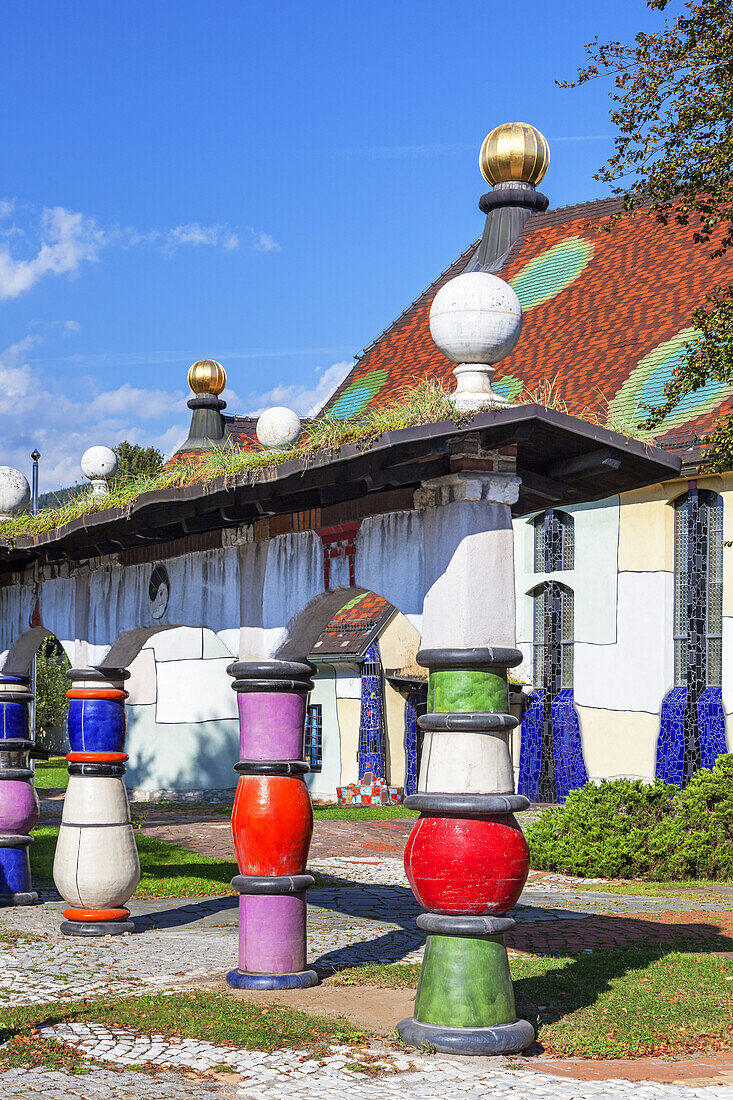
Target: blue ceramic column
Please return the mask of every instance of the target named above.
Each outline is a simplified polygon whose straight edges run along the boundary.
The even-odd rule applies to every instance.
[[[30,706],[33,696],[30,689],[30,677],[3,675],[0,679],[0,905],[33,905],[38,899],[37,893],[32,890],[29,848],[33,838],[29,835],[37,821],[39,812],[39,800],[33,785],[33,773],[29,762],[33,746],[29,725]]]

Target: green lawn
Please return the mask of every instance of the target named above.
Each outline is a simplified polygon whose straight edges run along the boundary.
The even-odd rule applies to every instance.
[[[15,1065],[42,1065],[46,1068],[72,1069],[81,1062],[80,1056],[36,1035],[35,1028],[73,1021],[94,1022],[141,1032],[194,1038],[234,1047],[270,1051],[283,1047],[297,1048],[305,1054],[316,1055],[332,1044],[362,1044],[369,1034],[344,1019],[312,1015],[294,1008],[237,999],[227,993],[194,992],[122,997],[0,1009],[0,1043],[9,1040],[9,1045],[0,1049],[0,1069]]]
[[[394,818],[418,818],[418,812],[402,806],[389,806],[385,807],[377,806],[341,806],[336,804],[330,805],[318,805],[313,807],[314,818],[316,822],[320,820],[384,820]]]
[[[65,756],[52,756],[48,761],[38,760],[35,764],[35,785],[37,789],[42,790],[56,788],[66,789],[68,782],[67,762]]]
[[[538,1031],[539,1041],[547,1052],[558,1055],[613,1058],[733,1048],[733,960],[711,951],[673,952],[666,954],[652,947],[595,951],[591,954],[563,957],[510,956],[510,967],[514,981],[518,1015],[531,1021]],[[351,967],[329,979],[330,984],[415,988],[419,974],[418,964]]]
[[[733,960],[713,951],[664,952],[653,948],[634,948],[561,958],[537,957],[511,957],[518,1015],[531,1021],[537,1029],[540,1046],[551,1055],[602,1058],[678,1055],[733,1048]],[[143,1032],[210,1040],[215,1043],[268,1051],[287,1046],[316,1054],[332,1043],[362,1043],[369,1035],[343,1018],[329,1019],[267,1002],[266,995],[256,1001],[242,1001],[227,992],[192,991],[184,993],[121,997],[0,1009],[0,1042],[9,1039],[10,1045],[0,1050],[0,1064],[43,1064],[69,1068],[76,1059],[33,1034],[36,1026],[76,1020],[102,1023]],[[389,987],[415,987],[419,967],[391,965],[350,968],[329,980],[329,984]]]

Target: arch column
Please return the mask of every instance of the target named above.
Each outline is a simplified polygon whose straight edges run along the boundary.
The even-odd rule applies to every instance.
[[[518,480],[514,475],[477,472],[457,474],[425,484],[417,499],[425,509],[426,591],[423,624],[423,647],[416,659],[429,669],[428,712],[418,720],[425,735],[417,793],[404,799],[407,806],[421,811],[405,849],[405,868],[416,899],[426,910],[416,921],[428,934],[413,1016],[398,1023],[398,1032],[405,1043],[457,1054],[478,1055],[519,1052],[534,1040],[534,1028],[526,1021],[517,1019],[504,935],[516,922],[506,914],[518,901],[529,870],[529,848],[513,813],[530,805],[526,798],[515,794],[508,738],[518,721],[508,713],[507,669],[522,662],[515,640],[513,539],[510,506],[518,497]]]
[[[313,877],[305,873],[313,823],[312,808],[304,777],[310,766],[303,760],[306,700],[313,687],[313,666],[305,661],[265,660],[258,662],[236,662],[228,668],[237,696],[240,727],[240,762],[234,767],[239,776],[232,817],[232,830],[240,874],[232,880],[232,887],[239,892],[239,966],[227,974],[228,985],[242,989],[291,989],[312,987],[319,981],[315,971],[307,968],[306,917],[306,891],[314,885]]]
[[[33,698],[30,676],[2,675],[0,679],[0,905],[27,905],[37,903],[38,895],[32,888],[29,849],[32,839],[30,834],[37,821],[39,812],[39,800],[33,784],[33,773],[30,762],[34,745],[30,732],[30,705]]]
[[[126,669],[98,667],[72,668],[66,674],[72,685],[67,692],[69,703],[68,727],[71,750],[68,755],[69,780],[53,867],[54,882],[68,905],[61,930],[64,934],[84,936],[112,935],[135,930],[126,903],[135,891],[140,878],[140,867],[124,780],[126,755],[124,751],[126,736],[125,681],[130,675]]]

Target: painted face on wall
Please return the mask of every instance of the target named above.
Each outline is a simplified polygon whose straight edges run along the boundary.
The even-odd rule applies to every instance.
[[[168,604],[169,596],[169,580],[167,571],[163,565],[157,565],[154,569],[149,582],[149,588],[150,612],[153,619],[158,620],[164,615]]]

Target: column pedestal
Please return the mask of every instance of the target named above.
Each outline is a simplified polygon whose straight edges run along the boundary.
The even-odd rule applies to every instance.
[[[89,936],[113,935],[135,931],[126,903],[135,891],[140,878],[140,867],[124,780],[126,725],[124,681],[130,676],[125,669],[102,668],[69,669],[67,675],[73,685],[67,693],[70,701],[68,725],[71,751],[68,755],[69,779],[54,862],[53,875],[57,888],[68,904],[60,930],[66,935]]]
[[[313,823],[312,807],[303,776],[310,770],[303,758],[306,699],[313,686],[310,676],[313,670],[309,662],[275,661],[236,662],[227,669],[234,678],[233,689],[237,692],[240,723],[240,761],[235,767],[239,777],[232,817],[232,829],[240,874],[232,880],[232,887],[239,892],[239,966],[227,974],[227,983],[234,988],[266,990],[307,988],[318,983],[318,974],[307,966],[306,919],[306,891],[314,885],[313,877],[305,873]]]
[[[38,895],[32,888],[29,849],[32,839],[30,833],[37,821],[39,813],[39,799],[33,785],[33,772],[30,764],[33,742],[30,736],[29,721],[30,704],[33,698],[29,676],[0,676],[0,906],[30,905],[38,902]]]
[[[504,914],[517,903],[530,868],[527,843],[513,814],[529,805],[527,798],[515,794],[507,739],[517,720],[508,714],[507,668],[522,661],[518,649],[426,649],[418,654],[418,662],[430,670],[428,703],[429,713],[418,719],[425,736],[418,794],[405,798],[406,805],[421,812],[405,847],[405,868],[415,897],[427,911],[416,923],[428,934],[413,1016],[401,1021],[396,1029],[406,1044],[429,1047],[444,1053],[479,1055],[518,1053],[535,1040],[532,1024],[517,1019],[504,935],[516,922]]]

